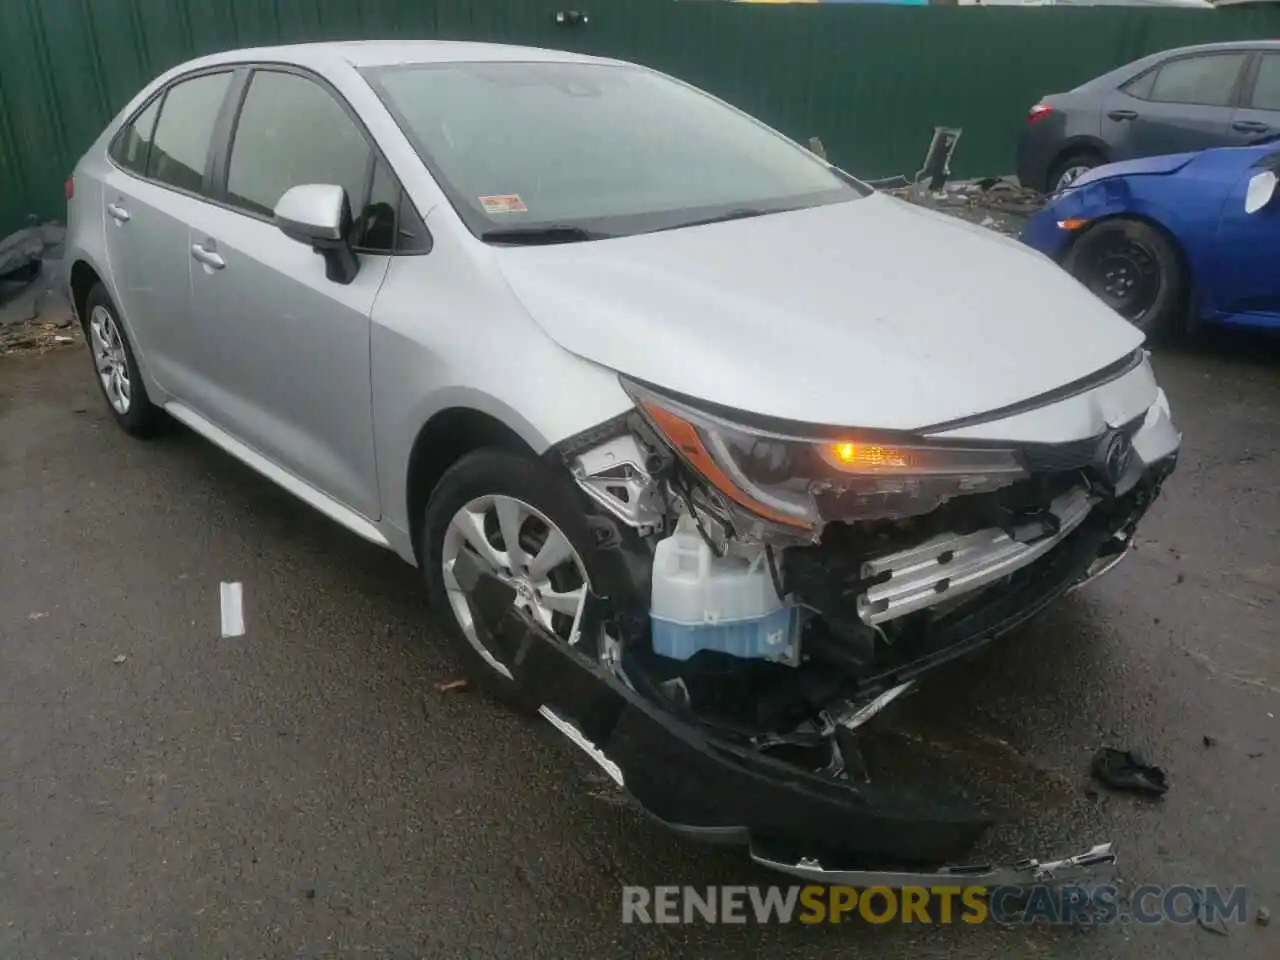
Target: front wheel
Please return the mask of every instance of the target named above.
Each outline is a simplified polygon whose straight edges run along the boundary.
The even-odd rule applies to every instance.
[[[618,575],[605,550],[598,547],[582,496],[569,477],[530,457],[496,449],[483,449],[463,457],[445,473],[431,496],[423,521],[421,546],[430,599],[475,679],[507,702],[524,710],[538,707],[525,696],[513,674],[509,653],[491,648],[477,624],[478,610],[475,597],[454,571],[463,558],[511,589],[512,604],[583,656],[598,658],[600,637],[582,637],[584,611],[591,591],[617,597]]]
[[[1181,315],[1185,309],[1186,275],[1179,255],[1171,240],[1158,228],[1139,220],[1118,218],[1099,222],[1075,241],[1064,264],[1067,270],[1123,317],[1151,338],[1176,333],[1181,327]]]

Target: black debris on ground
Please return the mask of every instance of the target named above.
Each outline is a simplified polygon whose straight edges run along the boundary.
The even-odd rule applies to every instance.
[[[1103,748],[1094,757],[1091,764],[1091,771],[1096,778],[1110,788],[1160,796],[1168,791],[1168,783],[1165,772],[1159,767],[1147,764],[1137,753],[1113,748]]]
[[[1197,924],[1204,930],[1217,936],[1228,937],[1230,933],[1223,920],[1219,917],[1209,920],[1201,913],[1197,918]]]

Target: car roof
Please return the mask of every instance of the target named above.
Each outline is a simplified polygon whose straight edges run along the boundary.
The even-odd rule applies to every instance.
[[[1167,49],[1149,55],[1132,62],[1127,67],[1145,67],[1162,61],[1169,58],[1201,53],[1210,53],[1240,51],[1265,50],[1280,51],[1280,41],[1272,40],[1226,41],[1193,45]]]
[[[350,66],[355,68],[459,62],[557,62],[614,63],[618,61],[561,51],[516,45],[441,40],[383,41],[366,40],[358,41],[322,42],[245,48],[220,52],[181,64],[181,70],[248,61],[288,63],[322,70],[326,67]]]
[[[1073,94],[1100,91],[1108,92],[1139,73],[1169,58],[1200,53],[1264,50],[1280,51],[1280,40],[1244,40],[1207,43],[1166,49],[1152,53],[1112,69],[1087,81],[1072,89]]]
[[[1241,40],[1239,41],[1224,41],[1199,44],[1167,49],[1149,55],[1141,60],[1159,60],[1167,56],[1203,52],[1215,52],[1239,50],[1280,50],[1280,40]]]

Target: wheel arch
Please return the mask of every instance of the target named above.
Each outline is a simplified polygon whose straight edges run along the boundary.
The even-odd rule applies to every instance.
[[[1154,211],[1117,210],[1091,219],[1090,223],[1064,250],[1062,256],[1064,260],[1068,250],[1084,236],[1102,224],[1119,220],[1130,220],[1146,224],[1161,234],[1170,244],[1176,254],[1187,281],[1189,290],[1194,289],[1195,273],[1192,262],[1184,245],[1173,230]]]
[[[1072,155],[1087,154],[1097,155],[1104,164],[1110,162],[1110,147],[1106,142],[1090,134],[1072,136],[1062,142],[1044,167],[1044,191],[1052,191],[1054,174],[1063,161]]]
[[[155,402],[159,404],[166,394],[162,387],[151,377],[146,344],[141,342],[119,297],[110,271],[102,269],[94,260],[83,252],[77,251],[65,276],[66,291],[71,301],[75,316],[87,334],[87,318],[84,310],[89,293],[98,282],[106,291],[115,311],[116,319],[128,339],[145,386]]]
[[[1071,154],[1090,153],[1098,155],[1106,162],[1110,160],[1110,147],[1106,142],[1095,136],[1086,134],[1071,137],[1063,141],[1053,156],[1049,165],[1050,170],[1063,159]]]
[[[84,258],[78,258],[72,263],[68,276],[68,285],[72,306],[76,316],[82,325],[85,321],[84,310],[88,295],[95,284],[104,282],[102,277],[96,268]]]
[[[1091,218],[1089,225],[1061,251],[1059,262],[1064,263],[1070,251],[1082,238],[1102,224],[1119,220],[1128,220],[1143,223],[1158,232],[1168,241],[1176,256],[1183,273],[1185,284],[1181,307],[1184,312],[1183,319],[1184,324],[1194,324],[1198,318],[1200,289],[1194,264],[1185,246],[1174,231],[1162,220],[1157,211],[1145,208],[1140,210],[1128,209],[1116,210]]]
[[[470,406],[451,406],[434,413],[419,430],[411,446],[408,459],[405,486],[406,515],[414,557],[421,566],[420,520],[435,488],[446,471],[463,457],[476,450],[493,447],[534,457],[538,454],[517,431],[493,415]]]

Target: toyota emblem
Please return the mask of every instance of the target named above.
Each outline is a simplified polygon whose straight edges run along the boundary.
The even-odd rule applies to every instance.
[[[1114,486],[1124,475],[1130,463],[1133,451],[1131,443],[1127,435],[1119,432],[1110,432],[1099,445],[1099,455],[1097,459],[1097,468],[1110,484]]]

